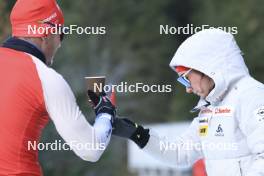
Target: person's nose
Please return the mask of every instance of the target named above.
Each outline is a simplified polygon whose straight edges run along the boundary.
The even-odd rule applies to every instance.
[[[192,93],[192,91],[193,93],[192,88],[186,88],[186,93]]]

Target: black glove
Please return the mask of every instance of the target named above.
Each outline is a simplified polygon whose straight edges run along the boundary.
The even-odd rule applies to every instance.
[[[99,97],[97,94],[90,90],[89,89],[87,93],[90,99],[95,112],[96,116],[101,113],[107,113],[111,115],[112,117],[112,119],[114,119],[116,115],[116,109],[114,105],[111,102],[104,92],[99,94]],[[113,124],[113,120],[111,120],[112,125]]]
[[[137,124],[133,122],[128,119],[124,118],[125,119],[115,118],[114,121],[112,134],[113,134],[120,137],[128,138],[135,142],[140,148],[144,148],[145,146],[148,142],[150,136],[149,133],[149,129],[144,129],[141,125],[137,125]]]

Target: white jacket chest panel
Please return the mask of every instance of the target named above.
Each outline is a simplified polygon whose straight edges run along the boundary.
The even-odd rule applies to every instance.
[[[203,131],[201,131],[200,135],[202,140],[219,141],[231,141],[235,138],[235,134],[238,127],[237,122],[236,124],[235,119],[234,108],[230,106],[220,106],[216,107],[210,107],[200,111],[199,118],[199,125],[208,128],[206,133],[202,135]]]
[[[199,116],[199,134],[203,148],[203,152],[206,159],[214,159],[235,158],[248,155],[248,149],[246,143],[246,138],[242,133],[239,127],[239,123],[236,116],[236,109],[232,106],[223,105],[219,106],[210,106],[200,111]]]

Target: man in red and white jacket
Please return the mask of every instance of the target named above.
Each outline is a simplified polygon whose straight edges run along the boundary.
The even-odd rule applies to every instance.
[[[106,96],[102,95],[98,97],[92,92],[88,93],[94,101],[96,117],[93,127],[88,123],[76,103],[75,96],[67,83],[61,75],[48,66],[52,64],[53,58],[63,39],[63,33],[53,34],[54,27],[62,27],[64,22],[63,14],[55,0],[18,0],[12,10],[10,18],[12,26],[12,37],[5,41],[0,48],[0,83],[1,81],[0,102],[0,175],[25,176],[40,176],[42,173],[38,160],[38,151],[34,150],[28,150],[28,143],[39,142],[42,130],[51,118],[58,132],[61,136],[70,146],[77,155],[84,160],[94,162],[98,160],[105,149],[103,148],[96,149],[75,147],[70,144],[94,145],[103,144],[106,148],[110,139],[112,128],[112,122],[115,115],[115,108]],[[29,30],[29,26],[40,30],[34,32]]]

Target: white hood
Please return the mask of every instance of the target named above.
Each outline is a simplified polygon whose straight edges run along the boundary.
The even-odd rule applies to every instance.
[[[229,33],[227,33],[219,29],[206,29],[195,34],[190,37],[183,42],[178,49],[175,54],[170,63],[170,67],[174,70],[175,66],[183,66],[195,69],[207,75],[213,79],[215,83],[215,87],[209,94],[206,98],[211,104],[215,104],[219,102],[224,96],[228,89],[241,78],[249,74],[240,50],[233,36]]]

